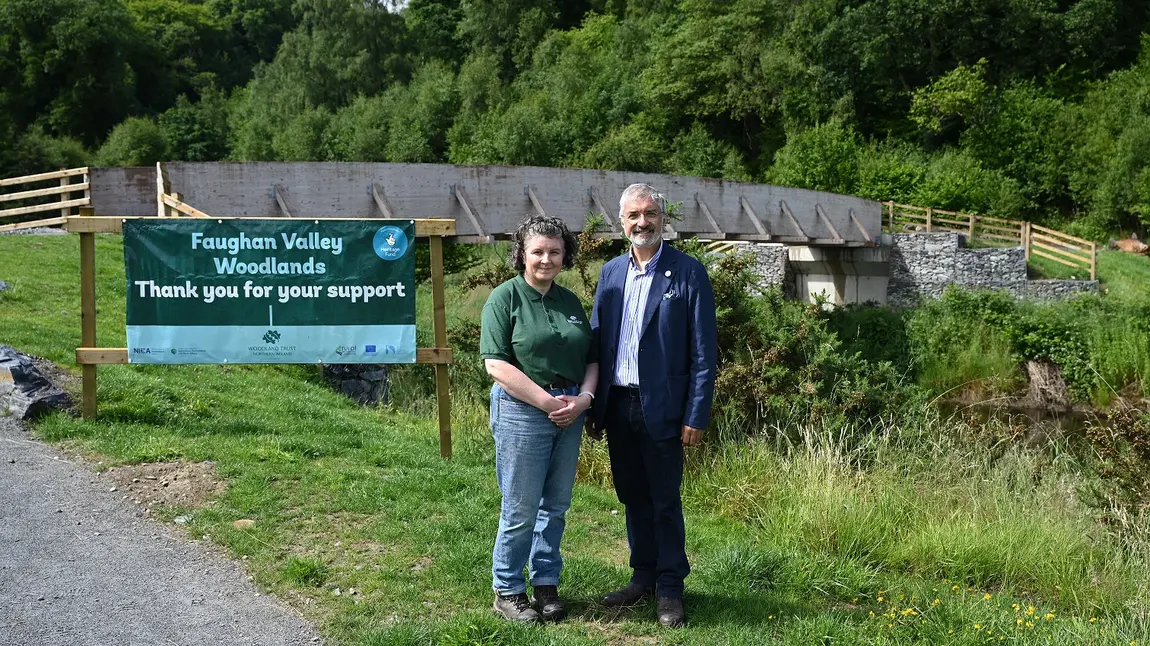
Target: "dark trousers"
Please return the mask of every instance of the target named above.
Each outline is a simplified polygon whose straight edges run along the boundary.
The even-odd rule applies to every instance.
[[[612,387],[605,422],[610,461],[616,494],[625,508],[631,567],[634,571],[631,582],[656,588],[658,597],[682,598],[684,581],[690,570],[685,549],[685,532],[680,490],[683,475],[684,455],[680,436],[656,442],[647,431],[637,389]]]

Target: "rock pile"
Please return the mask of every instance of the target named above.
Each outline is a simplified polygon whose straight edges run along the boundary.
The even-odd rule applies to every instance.
[[[361,406],[375,406],[389,402],[389,389],[388,368],[386,364],[324,364],[323,369],[324,378],[331,387],[353,399]]]

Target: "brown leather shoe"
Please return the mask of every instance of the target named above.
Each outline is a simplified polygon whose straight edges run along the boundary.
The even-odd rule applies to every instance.
[[[685,612],[681,598],[658,597],[657,614],[659,623],[664,627],[673,628],[682,627],[685,623]]]
[[[633,582],[623,588],[606,594],[600,601],[601,605],[608,607],[629,607],[635,605],[654,594],[654,587],[641,585]]]

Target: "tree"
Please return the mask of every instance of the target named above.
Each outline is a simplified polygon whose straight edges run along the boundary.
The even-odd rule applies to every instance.
[[[858,180],[858,169],[860,149],[855,131],[838,120],[833,120],[788,137],[787,144],[777,152],[774,166],[770,169],[767,178],[770,182],[795,187],[849,194],[853,193]]]
[[[36,123],[47,133],[77,138],[89,144],[99,141],[114,125],[139,108],[134,67],[147,56],[147,47],[131,15],[121,0],[0,0],[0,112],[7,115],[17,133]]]
[[[155,56],[148,61],[147,82],[140,85],[141,102],[152,109],[161,110],[173,104],[177,96],[182,94],[197,98],[200,92],[234,77],[229,71],[232,65],[226,58],[229,36],[222,21],[205,5],[185,2],[180,0],[128,0],[128,7],[136,19],[138,27],[155,49]]]
[[[172,159],[182,161],[213,161],[225,159],[229,153],[230,128],[228,123],[227,100],[221,91],[211,88],[205,91],[198,102],[193,103],[184,95],[179,96],[174,106],[160,115],[157,120]]]

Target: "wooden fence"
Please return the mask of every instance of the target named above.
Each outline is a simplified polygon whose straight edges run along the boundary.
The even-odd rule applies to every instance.
[[[884,203],[884,222],[889,233],[954,232],[966,235],[970,243],[985,246],[1022,246],[1028,261],[1034,255],[1077,269],[1089,271],[1091,281],[1097,279],[1097,243],[1028,222],[989,217],[971,213],[965,213],[901,204],[890,201]]]
[[[0,209],[0,231],[8,231],[28,228],[63,225],[67,217],[73,214],[73,209],[90,205],[88,168],[78,168],[0,180],[0,207],[12,202],[16,205]],[[28,220],[26,216],[51,213],[52,217]]]

